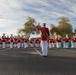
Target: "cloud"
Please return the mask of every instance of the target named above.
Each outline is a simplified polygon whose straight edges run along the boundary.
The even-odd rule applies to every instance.
[[[13,24],[17,22],[13,20],[4,19],[0,19],[0,27],[6,27],[4,28],[9,27]]]
[[[72,0],[56,0],[58,1],[54,0],[43,0],[45,1],[41,0],[33,0],[35,1],[31,0],[0,0],[0,30],[1,34],[6,28],[6,32],[9,33],[9,31],[14,34],[15,33],[16,33],[18,28],[22,28],[24,23],[27,21],[28,20],[26,20],[28,16],[35,18],[37,21],[38,23],[39,21],[42,25],[43,22],[46,22],[49,27],[51,23],[54,23],[56,26],[58,22],[58,18],[62,16],[66,16],[70,19],[72,24],[73,24],[73,27],[76,27],[75,25],[76,23],[76,9],[75,11],[76,5],[76,1],[74,0],[70,1]]]

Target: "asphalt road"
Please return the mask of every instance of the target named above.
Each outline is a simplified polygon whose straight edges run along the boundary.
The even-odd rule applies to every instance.
[[[1,49],[0,47],[0,75],[76,75],[76,49],[69,49],[71,48],[67,49],[49,49],[48,52],[49,52],[48,57],[43,57],[39,54],[41,54],[41,49],[39,48],[32,48],[22,49],[24,48],[16,49],[17,48],[12,49],[6,48],[8,49]]]

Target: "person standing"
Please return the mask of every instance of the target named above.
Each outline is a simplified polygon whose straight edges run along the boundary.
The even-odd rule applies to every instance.
[[[52,36],[51,36],[48,41],[49,45],[49,48],[53,48],[52,43]]]
[[[4,32],[1,39],[2,39],[2,48],[5,48],[6,46],[6,37]]]
[[[75,49],[76,47],[76,33],[75,36],[74,40],[75,38]]]
[[[25,36],[24,39],[24,44],[23,42],[24,48],[26,48],[28,47],[28,40]]]
[[[75,41],[75,35],[73,35],[70,40],[71,40],[71,48],[75,48],[75,43],[76,39]]]
[[[14,39],[13,34],[11,34],[10,39],[10,49],[14,48],[13,47],[13,45]]]
[[[17,36],[14,36],[14,46],[16,49],[17,45]]]
[[[20,35],[18,35],[17,40],[17,48],[20,48],[21,46],[21,39]]]
[[[10,40],[9,42],[10,38],[7,34],[6,41],[6,47],[7,49],[10,45]]]
[[[0,37],[0,47],[2,47],[2,43],[1,36]]]
[[[34,47],[34,39],[32,37],[29,42],[30,42],[30,47]]]
[[[66,35],[63,39],[64,44],[64,48],[68,48],[69,46],[68,47],[69,38],[67,34]]]
[[[37,38],[35,38],[35,47],[39,47],[39,39]]]
[[[61,48],[61,38],[59,34],[56,39],[56,46],[57,48]]]
[[[42,56],[45,57],[48,55],[48,40],[49,34],[49,30],[46,26],[46,22],[45,24],[44,22],[42,27],[39,25],[36,26],[36,29],[39,30],[41,35],[40,36],[41,44],[42,52]]]

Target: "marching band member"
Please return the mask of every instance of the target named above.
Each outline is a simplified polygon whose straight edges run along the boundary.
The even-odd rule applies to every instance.
[[[37,37],[35,40],[35,47],[39,47],[39,39]]]
[[[42,54],[42,56],[46,57],[48,54],[48,44],[47,40],[49,36],[49,30],[46,26],[46,23],[43,23],[43,27],[42,27],[39,25],[36,26],[36,29],[40,31],[41,35],[40,39],[41,41]]]
[[[22,35],[21,40],[21,46],[23,49],[24,45],[24,37]]]
[[[52,47],[55,48],[56,43],[55,38],[56,37],[52,36]]]
[[[49,49],[50,48],[54,47],[52,45],[52,36],[51,36],[48,41],[49,45]]]
[[[34,47],[34,39],[31,38],[30,41],[30,46],[33,47]]]
[[[10,49],[14,48],[13,47],[13,45],[14,39],[13,34],[11,34],[10,39]]]
[[[71,38],[71,48],[75,48],[75,37],[74,34]]]
[[[17,45],[17,36],[14,36],[14,46],[16,49]]]
[[[56,47],[59,48],[61,47],[61,37],[58,35],[56,39]]]
[[[24,43],[24,48],[27,48],[28,46],[28,40],[25,36],[24,39],[24,41],[23,45]]]
[[[1,36],[0,37],[0,47],[2,47],[2,43]]]
[[[6,44],[6,37],[4,32],[3,35],[1,39],[2,39],[2,48],[5,48],[6,47],[5,42]]]
[[[7,34],[6,41],[6,47],[9,47],[10,43],[9,41],[10,39],[8,35]]]
[[[75,38],[75,49],[76,47],[76,33],[75,36],[74,40]]]
[[[17,48],[20,48],[21,46],[21,39],[20,35],[18,35],[17,40]]]
[[[68,46],[69,38],[67,34],[66,35],[63,39],[64,43],[64,48],[68,48]]]

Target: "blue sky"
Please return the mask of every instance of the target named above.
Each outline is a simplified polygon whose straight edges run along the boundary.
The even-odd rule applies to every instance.
[[[11,33],[15,35],[17,35],[17,31],[18,29],[23,27],[23,25],[27,20],[26,21],[27,17],[32,17],[36,19],[36,21],[42,24],[44,22],[46,22],[48,27],[49,27],[51,23],[55,24],[56,26],[59,20],[57,19],[62,16],[66,16],[70,19],[72,26],[73,24],[73,29],[75,29],[76,27],[76,0],[0,0],[0,35],[2,35],[2,33],[6,33],[6,35],[10,35]]]

